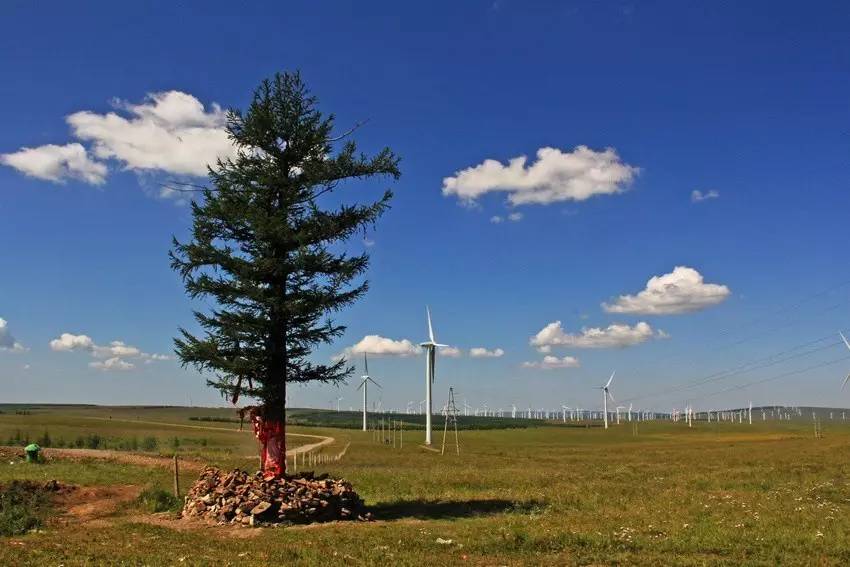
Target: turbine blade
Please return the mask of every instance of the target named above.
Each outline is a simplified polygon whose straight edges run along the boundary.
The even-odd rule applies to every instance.
[[[848,342],[848,339],[844,336],[842,332],[839,332],[840,335],[848,349],[850,349],[850,342]]]
[[[606,392],[611,401],[612,402],[616,403],[616,401],[611,393],[606,388]]]
[[[382,386],[370,377],[370,378],[367,379],[379,388],[382,389]]]
[[[429,337],[431,343],[435,343],[435,340],[434,335],[429,307],[426,306],[426,311],[428,327]]]
[[[369,372],[368,371],[368,362],[367,355],[364,351],[364,359],[365,373],[368,377]]]
[[[605,386],[605,388],[608,388],[612,382],[616,372],[616,370],[615,370],[610,377],[608,381]]]
[[[843,390],[847,384],[850,379],[850,374],[848,374],[848,375],[843,381],[841,389]]]

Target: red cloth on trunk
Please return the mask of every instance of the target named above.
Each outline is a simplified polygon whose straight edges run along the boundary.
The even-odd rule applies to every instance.
[[[284,475],[286,471],[285,427],[282,421],[265,421],[258,415],[252,415],[252,424],[255,436],[261,444],[261,469],[265,477],[279,477]]]

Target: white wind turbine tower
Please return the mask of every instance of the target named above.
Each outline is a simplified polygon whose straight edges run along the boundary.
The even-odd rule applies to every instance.
[[[367,396],[368,382],[371,382],[380,389],[382,387],[370,377],[368,371],[368,361],[367,356],[364,352],[364,375],[360,378],[362,379],[358,389],[362,389],[363,393],[362,420],[362,430],[367,432]]]
[[[617,406],[616,409],[616,422],[619,426],[620,422],[620,410],[623,409],[623,410],[628,409],[624,406]]]
[[[340,412],[340,402],[345,398],[341,397],[338,397],[336,403],[337,406],[336,409],[337,412]]]
[[[420,343],[420,346],[426,349],[426,414],[425,445],[432,445],[432,385],[435,379],[435,371],[436,351],[438,347],[444,347],[448,345],[436,343],[433,330],[429,308],[426,307],[426,313],[428,326],[429,340],[425,342]]]
[[[844,333],[839,332],[840,335],[847,348],[850,349],[850,343],[847,338],[842,334]],[[844,380],[842,384],[842,391],[850,380],[850,374],[848,374],[848,375]]]
[[[613,403],[615,401],[609,390],[611,384],[615,375],[616,371],[614,371],[605,385],[597,388],[598,389],[602,390],[603,398],[603,410],[604,428],[607,429],[609,425],[608,422],[608,409],[607,404],[609,397]]]

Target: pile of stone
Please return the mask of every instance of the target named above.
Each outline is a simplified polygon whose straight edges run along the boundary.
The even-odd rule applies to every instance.
[[[347,481],[306,473],[267,480],[259,473],[253,475],[238,469],[229,472],[213,467],[206,467],[188,492],[182,514],[184,518],[199,518],[215,524],[238,524],[251,526],[277,524],[296,524],[345,520],[370,521],[371,515],[366,511],[362,500]]]

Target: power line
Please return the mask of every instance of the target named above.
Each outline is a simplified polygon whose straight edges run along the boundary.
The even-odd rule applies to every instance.
[[[839,340],[826,345],[788,356],[782,356],[819,343],[832,337],[832,333],[817,339],[798,344],[765,357],[748,362],[743,363],[731,368],[713,373],[680,385],[670,387],[651,393],[624,399],[623,402],[631,402],[649,397],[679,392],[699,387],[709,383],[727,379],[742,374],[769,367],[795,359],[805,357],[842,344]]]
[[[787,372],[781,374],[739,385],[734,386],[709,394],[700,397],[697,399],[703,399],[731,391],[736,390],[742,390],[751,386],[777,380],[783,378],[794,375],[802,374],[813,370],[837,364],[844,361],[850,360],[850,355],[846,355],[837,359],[821,363],[801,369]]]

